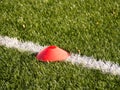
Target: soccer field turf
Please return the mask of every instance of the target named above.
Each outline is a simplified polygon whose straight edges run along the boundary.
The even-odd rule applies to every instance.
[[[0,0],[0,35],[5,36],[13,37],[17,37],[19,40],[30,41],[37,43],[41,45],[56,45],[70,52],[77,53],[88,56],[92,56],[97,59],[101,59],[104,61],[111,61],[120,65],[120,0],[105,0],[107,1],[101,0],[19,0],[21,1],[15,0]],[[120,89],[120,76],[115,76],[108,73],[104,74],[101,71],[82,67],[82,65],[72,65],[71,63],[65,62],[46,63],[40,62],[36,60],[34,55],[29,52],[20,52],[16,49],[11,48],[7,48],[3,46],[0,46],[0,89],[16,89],[20,90],[27,89],[31,89],[38,90],[42,89],[44,90],[48,89],[55,90],[60,90],[64,89],[69,90],[84,90],[82,89],[88,90],[101,89],[99,90],[108,89]]]

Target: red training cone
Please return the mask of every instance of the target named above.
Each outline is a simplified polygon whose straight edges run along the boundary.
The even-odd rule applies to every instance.
[[[37,54],[36,58],[41,61],[48,62],[62,61],[65,60],[69,55],[70,57],[70,54],[64,50],[56,46],[48,46],[48,47],[44,49],[40,52]]]

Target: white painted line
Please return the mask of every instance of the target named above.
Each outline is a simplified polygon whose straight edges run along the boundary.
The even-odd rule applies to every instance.
[[[65,60],[74,64],[80,64],[84,66],[84,67],[96,69],[100,70],[104,73],[110,73],[114,75],[120,75],[120,67],[116,62],[116,64],[112,62],[108,61],[104,61],[100,60],[98,61],[92,57],[82,56],[78,54],[71,54],[71,56],[66,59],[68,60]],[[37,44],[35,44],[32,42],[23,42],[16,39],[18,38],[12,38],[5,36],[0,36],[0,46],[2,45],[7,47],[10,48],[15,48],[19,50],[19,51],[23,50],[21,51],[29,51],[35,53],[33,52],[38,52],[44,48],[44,47]]]
[[[35,44],[32,42],[23,42],[16,39],[18,38],[12,38],[5,36],[0,36],[0,45],[7,46],[5,47],[11,48],[15,48],[19,50],[20,51],[27,51],[34,52],[38,52],[42,49],[44,48],[44,47],[37,44]]]
[[[70,62],[74,64],[80,64],[84,66],[84,67],[96,69],[100,70],[104,73],[110,73],[114,75],[120,75],[120,68],[119,64],[116,63],[116,64],[112,62],[108,61],[104,61],[100,60],[98,61],[92,57],[82,56],[78,54],[70,54],[72,55],[68,58],[67,59],[66,61]]]

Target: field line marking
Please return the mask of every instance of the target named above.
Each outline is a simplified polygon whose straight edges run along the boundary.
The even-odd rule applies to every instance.
[[[104,61],[100,60],[98,61],[94,58],[93,57],[81,56],[82,55],[72,53],[67,59],[67,60],[65,61],[70,62],[74,64],[79,64],[83,65],[83,67],[91,68],[95,69],[100,70],[104,73],[110,73],[114,75],[120,75],[120,66],[116,63],[109,61]],[[21,41],[16,38],[11,38],[7,36],[0,36],[0,46],[2,45],[7,47],[8,48],[15,48],[19,50],[20,51],[28,51],[34,53],[34,52],[38,52],[44,48],[46,46],[40,46],[39,44],[35,44],[32,42],[25,42]]]
[[[0,45],[7,46],[5,47],[11,48],[15,48],[19,50],[20,51],[25,51],[34,52],[38,52],[45,47],[38,45],[40,44],[35,44],[32,42],[24,42],[20,41],[16,38],[12,38],[5,36],[0,36]]]

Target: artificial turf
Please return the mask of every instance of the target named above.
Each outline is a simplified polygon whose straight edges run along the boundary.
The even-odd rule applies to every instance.
[[[80,65],[79,66],[75,65],[70,64],[72,63],[63,62],[47,63],[40,62],[35,59],[35,56],[28,52],[21,53],[15,49],[8,49],[2,46],[1,48],[0,46],[0,56],[1,54],[0,61],[0,89],[3,90],[45,90],[78,90],[94,90],[99,89],[97,90],[115,89],[119,89],[120,87],[120,78],[119,76],[115,76],[108,74],[102,74],[99,70],[95,70],[84,68]]]
[[[98,59],[109,60],[113,62],[116,62],[120,64],[120,0],[19,0],[21,1],[15,0],[0,0],[0,35],[8,36],[12,37],[16,37],[21,40],[28,41],[32,41],[41,45],[56,45],[70,52],[79,53],[83,55],[92,56]],[[71,90],[79,88],[80,89],[108,89],[119,88],[120,82],[119,76],[114,76],[107,74],[103,75],[100,71],[87,69],[80,66],[75,66],[69,63],[45,63],[39,62],[34,59],[34,56],[29,54],[29,52],[21,53],[16,50],[12,49],[8,49],[2,46],[0,48],[0,88],[10,89],[14,88],[15,89],[45,89],[71,89]]]

